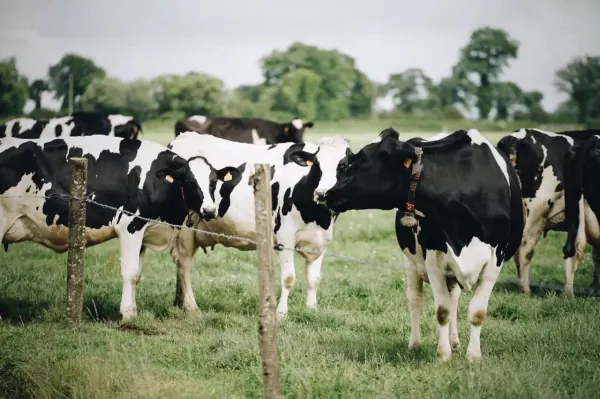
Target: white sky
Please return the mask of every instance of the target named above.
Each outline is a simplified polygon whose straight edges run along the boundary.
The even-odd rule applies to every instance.
[[[565,65],[573,56],[587,54],[600,55],[600,0],[426,0],[414,1],[392,0],[303,0],[299,1],[279,0],[102,0],[0,0],[0,59],[15,55],[21,73],[31,79],[46,76],[49,65],[57,62],[66,51],[90,57],[110,75],[125,80],[154,77],[161,74],[199,71],[218,76],[231,88],[241,84],[256,84],[262,80],[258,60],[274,49],[282,50],[296,40],[326,48],[336,48],[354,57],[359,67],[372,79],[383,83],[391,73],[418,66],[436,81],[449,74],[458,57],[459,49],[466,44],[474,28],[485,25],[502,28],[520,42],[519,57],[504,74],[504,79],[514,81],[525,90],[539,90],[545,94],[544,105],[550,111],[564,98],[553,87],[555,71]],[[45,106],[51,105],[45,97]]]

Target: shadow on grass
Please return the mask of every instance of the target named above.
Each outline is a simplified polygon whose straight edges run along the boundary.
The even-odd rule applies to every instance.
[[[536,284],[530,284],[531,297],[543,297],[552,294],[560,296],[564,295],[564,287],[560,285],[547,283],[540,283]],[[507,280],[502,281],[498,281],[495,285],[494,289],[514,293],[521,294],[519,286],[517,281]],[[600,290],[589,287],[587,288],[580,287],[574,289],[574,297],[579,298],[600,298]]]
[[[338,337],[328,345],[329,351],[342,354],[345,358],[360,364],[377,364],[384,363],[392,365],[398,365],[430,363],[436,360],[436,348],[434,345],[424,344],[417,349],[408,349],[408,342],[404,340],[398,340],[378,339],[374,342],[370,337],[356,336],[351,339]]]
[[[15,298],[2,298],[0,301],[0,317],[2,317],[2,322],[6,322],[12,324],[19,325],[31,323],[42,319],[44,314],[51,306],[49,301],[24,300]]]

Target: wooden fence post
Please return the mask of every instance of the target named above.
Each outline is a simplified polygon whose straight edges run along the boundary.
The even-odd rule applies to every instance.
[[[276,332],[276,300],[273,267],[273,236],[270,179],[270,165],[262,164],[255,164],[255,173],[249,183],[253,185],[255,197],[255,212],[256,226],[259,300],[259,316],[258,320],[259,342],[263,373],[264,393],[264,398],[281,398],[281,388],[279,378],[278,356]]]
[[[80,324],[82,315],[84,283],[84,261],[85,245],[86,203],[85,199],[87,186],[87,169],[88,163],[86,158],[70,158],[69,161],[72,165],[72,172],[70,189],[69,210],[69,219],[67,273],[67,306],[66,311],[69,327],[76,327]]]

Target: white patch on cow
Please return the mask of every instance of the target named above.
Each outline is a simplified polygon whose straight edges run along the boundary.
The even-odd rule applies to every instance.
[[[349,146],[350,145],[350,141],[344,137],[342,136],[325,136],[327,137],[323,137],[318,141],[317,145],[320,146],[326,146],[338,148],[345,148]]]
[[[492,144],[475,129],[471,129],[468,131],[468,135],[471,139],[473,144],[483,145],[487,145],[501,170],[504,175],[508,185],[510,188],[510,177],[509,179],[507,164],[498,151]]]
[[[58,138],[69,137],[75,125],[76,124],[70,123],[73,117],[69,116],[64,116],[66,117],[51,118],[46,125],[42,131],[40,135],[40,139],[51,139],[56,138],[56,128],[59,124],[62,128],[61,134]]]
[[[516,132],[511,133],[511,137],[512,136],[518,139],[523,139],[525,138],[527,133],[526,130],[527,129],[521,129]]]
[[[330,188],[334,186],[337,181],[336,172],[340,160],[346,156],[346,149],[350,147],[350,142],[343,137],[339,136],[322,137],[319,141],[320,149],[317,157],[320,164],[322,175],[315,191],[315,193],[325,194]]]
[[[104,151],[108,151],[116,154],[120,154],[120,146],[122,139],[120,138],[109,137],[102,135],[93,135],[89,136],[81,136],[63,138],[69,147],[77,147],[82,149],[84,155],[90,155],[99,160],[100,154]],[[57,138],[43,140],[47,142],[51,141]]]
[[[12,137],[12,130],[15,124],[19,122],[19,134],[29,130],[33,128],[37,121],[37,120],[30,118],[16,118],[5,123],[6,128],[5,133],[6,137]]]
[[[142,140],[134,160],[129,165],[128,173],[130,173],[135,167],[140,166],[140,180],[138,186],[139,189],[143,189],[146,177],[151,167],[152,163],[157,157],[159,153],[165,150],[164,146],[158,143],[152,141]],[[120,138],[110,138],[111,140],[115,140],[119,143],[123,140]],[[94,135],[90,136],[86,138],[99,137],[107,137],[105,136]]]
[[[188,120],[191,120],[196,122],[200,124],[206,123],[207,117],[203,115],[195,115],[190,117],[189,116]]]
[[[446,133],[439,133],[427,139],[423,139],[424,142],[431,142],[440,140],[446,137],[448,137],[448,134]]]
[[[373,144],[381,142],[382,139],[381,136],[376,137],[372,142],[371,140],[370,144]]]
[[[295,119],[291,121],[291,123],[295,128],[299,130],[303,128],[303,121],[300,119]]]
[[[546,131],[540,129],[534,128],[532,128],[528,130],[530,130],[535,131],[539,133],[544,134],[551,137],[556,137],[564,139],[572,146],[574,143],[574,139],[568,136],[560,134],[554,132]],[[511,133],[511,137],[512,136],[518,139],[523,139],[528,136],[527,135],[526,129],[520,129],[519,131]],[[535,139],[531,136],[534,141],[535,144]]]
[[[266,139],[262,138],[260,138],[256,129],[252,129],[251,131],[253,144],[258,145],[266,145]]]
[[[114,130],[114,127],[122,125],[124,125],[128,122],[134,119],[132,116],[127,116],[119,114],[113,114],[107,116],[111,124],[112,129],[110,130]]]
[[[315,154],[319,149],[319,147],[315,144],[309,142],[305,142],[307,143],[304,143],[303,151],[313,154]]]

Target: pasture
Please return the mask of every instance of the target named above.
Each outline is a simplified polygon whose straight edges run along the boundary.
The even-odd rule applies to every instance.
[[[0,398],[155,398],[262,397],[262,381],[257,334],[257,283],[254,253],[220,247],[197,254],[192,276],[199,313],[187,315],[173,307],[176,269],[169,254],[147,252],[137,296],[139,316],[129,323],[117,322],[121,289],[118,243],[113,241],[87,249],[84,323],[78,331],[69,331],[62,322],[66,298],[66,254],[59,255],[33,243],[13,245],[0,254],[0,313],[4,319],[0,324]],[[464,356],[469,335],[465,309],[471,294],[463,292],[459,312],[459,328],[462,348],[447,365],[436,362],[437,333],[431,291],[426,285],[422,329],[424,346],[415,352],[407,349],[410,323],[404,290],[405,278],[403,270],[353,263],[325,255],[316,311],[305,310],[304,262],[296,255],[297,282],[291,294],[288,316],[278,327],[281,383],[286,396],[296,398],[341,397],[508,397],[539,398],[562,397],[600,397],[600,308],[598,299],[581,296],[571,299],[564,298],[561,291],[536,287],[540,282],[563,286],[562,246],[566,235],[552,232],[537,245],[532,267],[533,297],[519,295],[514,262],[507,262],[489,303],[488,319],[482,330],[482,362],[468,365]],[[328,252],[384,263],[403,262],[394,231],[393,212],[355,211],[339,216]],[[593,279],[589,252],[575,279],[576,290],[587,288]],[[171,127],[163,131],[147,129],[143,138],[167,143],[173,135]],[[375,137],[379,129],[365,135],[346,133],[356,150]],[[275,260],[276,289],[279,293],[279,264]],[[487,136],[495,143],[504,133],[492,133]],[[318,129],[307,138],[315,140],[320,133]],[[414,135],[400,130],[402,138]]]

